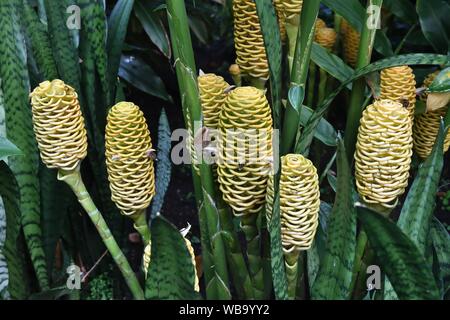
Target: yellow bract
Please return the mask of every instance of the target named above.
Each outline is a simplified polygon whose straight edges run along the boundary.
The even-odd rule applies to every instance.
[[[219,117],[220,111],[223,105],[227,95],[225,91],[230,85],[221,77],[214,74],[206,74],[198,77],[198,81],[203,117],[203,122],[204,126],[214,129],[218,128]]]
[[[286,24],[286,18],[283,5],[283,0],[273,0],[273,3],[276,11],[277,17],[280,32],[281,42],[285,42],[287,34],[286,31],[285,22]]]
[[[297,15],[301,13],[302,6],[303,4],[303,0],[281,0],[283,5],[286,17],[286,19],[290,19]]]
[[[239,87],[232,91],[228,96],[220,114],[219,127],[220,135],[219,144],[218,179],[224,200],[233,208],[235,215],[246,215],[259,212],[264,205],[268,174],[272,167],[272,125],[271,110],[263,91],[253,87]]]
[[[316,27],[315,38],[315,42],[316,42],[320,45],[325,48],[329,51],[332,51],[337,37],[335,30],[332,28],[325,27],[319,28]]]
[[[411,119],[413,119],[416,99],[416,87],[415,77],[412,69],[408,66],[400,66],[396,67],[388,68],[381,71],[380,80],[380,99],[388,99],[402,103],[405,99],[409,104],[407,108],[410,114]]]
[[[139,107],[130,102],[120,102],[110,109],[107,119],[105,142],[106,146],[106,161],[108,174],[108,178],[112,195],[112,199],[124,215],[132,216],[148,207],[155,193],[155,187],[154,170],[152,156],[154,152],[152,145],[149,131],[143,114]]]
[[[236,62],[243,73],[255,78],[268,78],[269,71],[263,38],[256,9],[256,5],[253,0],[234,0],[233,3],[234,29],[234,39],[237,58]]]
[[[76,168],[81,160],[85,158],[87,154],[87,137],[83,118],[77,96],[76,90],[57,79],[52,81],[45,81],[39,84],[30,95],[32,108],[34,132],[37,140],[42,160],[47,167],[70,171]]]
[[[424,160],[431,152],[438,133],[441,117],[444,117],[449,106],[433,111],[429,111],[423,114],[416,116],[415,119],[413,129],[414,149],[419,156]],[[425,78],[423,85],[423,87],[428,87],[440,71],[436,71]],[[448,132],[444,142],[444,152],[448,151],[450,144],[450,132]],[[420,100],[426,101],[428,93],[424,93]]]
[[[355,67],[357,61],[359,48],[360,38],[360,33],[353,28],[346,20],[342,20],[341,26],[341,30],[343,37],[344,60],[353,67]]]
[[[398,102],[390,100],[379,100],[368,106],[363,113],[358,133],[355,156],[355,173],[357,189],[364,201],[370,204],[376,204],[388,208],[395,206],[398,198],[404,192],[408,182],[412,151],[412,121],[407,110]]]

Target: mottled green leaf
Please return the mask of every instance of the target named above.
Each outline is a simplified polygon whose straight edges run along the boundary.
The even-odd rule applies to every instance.
[[[339,139],[337,161],[338,170],[337,187],[336,195],[334,205],[327,226],[327,238],[325,254],[311,293],[313,299],[348,299],[351,294],[350,290],[352,277],[353,262],[355,257],[356,237],[356,211],[354,206],[352,194],[353,184],[349,165],[346,157],[345,148],[342,139]]]
[[[311,58],[319,67],[323,69],[332,76],[341,82],[345,81],[353,75],[354,71],[351,67],[346,64],[341,58],[334,54],[330,52],[321,46],[316,43],[313,43],[311,54]],[[351,88],[351,85],[348,86]]]
[[[148,276],[145,285],[145,295],[146,299],[167,299],[171,300],[188,299],[193,299],[197,298],[197,294],[194,290],[195,271],[191,256],[187,248],[185,240],[177,228],[164,218],[159,216],[152,220],[151,231],[151,259],[147,272]]]
[[[437,257],[439,269],[440,279],[442,285],[443,291],[443,295],[449,294],[450,288],[450,236],[448,232],[444,226],[435,218],[432,220],[430,232],[433,246]]]
[[[337,146],[337,133],[333,126],[325,119],[323,117],[319,122],[315,132],[314,137],[319,140],[323,143],[328,146]],[[313,114],[314,110],[306,106],[303,106],[300,118],[300,123],[303,127],[307,123],[312,114]]]
[[[0,136],[0,158],[8,156],[21,155],[22,153],[14,144],[4,137]]]
[[[400,229],[397,225],[386,218],[382,215],[363,206],[357,206],[358,217],[362,223],[368,237],[370,245],[376,256],[378,265],[380,266],[381,271],[385,273],[390,280],[399,298],[403,300],[428,299],[439,299],[439,293],[433,275],[424,258],[415,245]]]

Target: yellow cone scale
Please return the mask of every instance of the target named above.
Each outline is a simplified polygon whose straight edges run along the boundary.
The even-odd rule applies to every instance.
[[[323,28],[316,28],[315,37],[315,42],[317,43],[329,51],[332,51],[335,43],[337,35],[334,29],[326,27],[321,27]]]
[[[87,154],[87,137],[83,118],[77,96],[76,90],[57,79],[52,81],[45,81],[39,84],[30,95],[31,99],[34,131],[39,148],[42,160],[48,168],[55,168],[68,171],[75,169],[81,160],[85,158]]]
[[[282,0],[283,5],[286,17],[286,19],[291,19],[295,16],[300,14],[302,8],[303,2],[303,0]]]
[[[132,216],[148,207],[155,193],[155,183],[153,162],[152,155],[153,150],[149,130],[142,111],[134,104],[130,102],[120,102],[111,108],[108,114],[105,139],[106,149],[106,161],[108,174],[108,178],[112,195],[112,199],[124,215]]]
[[[407,110],[401,103],[390,100],[379,100],[368,106],[363,112],[358,132],[355,156],[355,171],[356,183],[358,192],[364,201],[369,204],[379,205],[386,208],[391,208],[396,205],[398,197],[403,194],[407,186],[412,152],[412,121]]]
[[[354,29],[346,20],[342,20],[341,26],[341,30],[343,37],[343,41],[344,59],[350,66],[355,67],[356,65],[359,50],[360,36],[359,32]]]
[[[221,77],[214,74],[205,74],[198,77],[198,83],[199,89],[202,108],[203,118],[203,125],[209,128],[215,129],[218,127],[219,117],[220,111],[225,101],[227,95],[225,91],[230,85]]]

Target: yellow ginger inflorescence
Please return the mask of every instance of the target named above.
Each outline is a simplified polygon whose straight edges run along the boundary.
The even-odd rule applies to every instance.
[[[283,249],[285,253],[306,250],[311,247],[318,224],[318,216],[320,204],[320,195],[317,171],[312,162],[301,155],[297,154],[289,154],[281,158],[280,197],[281,233]]]
[[[413,119],[416,99],[416,87],[415,77],[412,69],[408,66],[400,66],[396,67],[388,68],[381,71],[380,80],[380,99],[388,99],[402,103],[403,103],[403,100],[407,100],[409,104],[407,108],[410,114],[411,119]]]
[[[337,35],[334,29],[332,28],[325,27],[319,28],[316,27],[315,36],[315,42],[316,42],[323,47],[329,51],[332,51],[335,43]]]
[[[80,161],[86,157],[87,153],[87,139],[86,130],[84,126],[84,121],[76,93],[74,89],[60,80],[57,79],[52,81],[45,81],[39,84],[30,95],[31,99],[34,131],[38,144],[42,160],[48,168],[55,168],[67,171],[74,170],[78,165]]]
[[[403,194],[407,186],[412,152],[412,121],[408,112],[401,103],[390,100],[378,100],[365,109],[362,116],[358,133],[355,156],[355,172],[357,191],[366,203],[378,205],[390,209],[396,205],[398,197]]]
[[[139,107],[130,102],[120,102],[110,109],[107,119],[105,142],[106,148],[106,161],[108,174],[108,178],[112,195],[112,199],[124,215],[133,216],[148,207],[155,193],[155,186],[154,171],[152,155],[154,152],[152,145],[149,131],[143,114]]]
[[[343,37],[343,41],[344,59],[347,63],[353,67],[355,67],[357,61],[359,49],[360,37],[360,33],[351,26],[346,20],[342,20],[341,26],[341,30]]]
[[[286,14],[286,19],[291,19],[295,16],[300,14],[302,9],[303,1],[304,0],[281,0],[284,8],[285,16]]]
[[[233,3],[234,29],[234,40],[237,58],[236,62],[239,66],[243,74],[247,74],[252,77],[257,78],[268,78],[269,71],[263,38],[256,9],[256,5],[253,0],[234,0]]]
[[[439,129],[441,117],[444,117],[449,106],[433,111],[428,111],[415,117],[413,129],[414,149],[419,156],[423,159],[427,158],[431,152],[435,142]],[[426,89],[433,81],[439,72],[438,70],[425,78],[423,85]],[[444,142],[444,152],[448,151],[450,144],[450,131],[446,136]],[[422,101],[426,101],[428,93],[424,93],[421,98]]]
[[[220,111],[223,105],[227,95],[225,91],[230,85],[220,76],[213,74],[205,74],[198,77],[198,83],[201,101],[203,117],[204,126],[214,129],[218,128],[219,117]]]
[[[276,11],[277,19],[279,27],[281,40],[283,42],[285,42],[287,34],[286,31],[286,25],[285,27],[286,22],[286,18],[284,10],[283,1],[284,0],[273,0],[273,3]]]
[[[328,27],[327,26],[324,20],[320,18],[317,18],[315,24],[315,29],[317,33],[317,30],[324,28]]]
[[[220,114],[219,126],[220,136],[219,142],[218,179],[224,200],[232,207],[235,214],[241,216],[259,212],[264,204],[268,175],[272,168],[272,125],[271,110],[263,91],[253,87],[239,87],[232,91],[228,96]]]

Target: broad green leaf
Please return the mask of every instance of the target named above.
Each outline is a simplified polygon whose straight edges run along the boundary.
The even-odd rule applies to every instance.
[[[191,14],[188,18],[189,20],[189,24],[190,28],[197,39],[204,45],[206,45],[209,39],[208,29],[205,23],[200,17],[192,15]]]
[[[335,201],[327,226],[327,236],[325,254],[311,292],[312,299],[348,299],[351,294],[351,286],[353,263],[355,255],[356,239],[356,211],[354,205],[352,194],[353,184],[349,165],[346,157],[345,148],[342,139],[339,139],[337,161],[338,171],[337,188]]]
[[[447,53],[449,48],[450,32],[450,22],[448,18],[450,15],[450,5],[448,2],[441,0],[417,0],[416,7],[422,31],[429,42],[437,52],[443,53]]]
[[[14,144],[4,137],[0,136],[0,158],[8,156],[22,155],[22,153]]]
[[[321,46],[316,43],[313,43],[311,54],[311,58],[316,65],[317,65],[339,81],[344,82],[353,75],[354,71],[351,67],[346,64],[341,58],[334,54],[330,52]],[[349,85],[349,89],[352,87]]]
[[[427,264],[423,256],[412,241],[403,233],[397,225],[378,213],[362,206],[357,207],[358,216],[367,234],[370,245],[374,251],[381,271],[385,273],[390,280],[400,300],[439,299],[439,293],[431,269],[427,268]]]
[[[25,42],[21,32],[18,8],[20,4],[19,0],[0,2],[0,60],[0,74],[6,119],[6,130],[8,139],[22,151],[23,157],[9,157],[8,163],[19,185],[21,221],[26,241],[40,287],[44,289],[48,287],[48,279],[45,256],[41,239],[39,186],[38,173],[38,151],[33,132],[31,110],[28,100],[29,88]]]
[[[19,186],[13,174],[4,161],[0,161],[0,197],[3,202],[5,219],[3,228],[6,227],[5,233],[0,242],[0,255],[3,255],[6,265],[0,266],[0,278],[8,277],[8,292],[10,297],[14,299],[26,299],[29,293],[27,272],[25,268],[25,257],[21,239],[20,238],[21,226],[20,219],[20,203]]]
[[[403,65],[427,65],[434,64],[439,65],[447,62],[447,56],[434,54],[422,54],[408,54],[396,56],[380,60],[373,63],[356,71],[350,78],[345,81],[320,104],[314,111],[314,112],[303,129],[301,139],[297,143],[295,149],[296,153],[307,154],[315,132],[315,130],[320,120],[326,112],[333,101],[336,97],[346,85],[361,77],[376,71],[379,71],[386,68]]]
[[[159,117],[158,136],[158,141],[156,157],[157,157],[156,166],[156,174],[155,187],[156,193],[152,200],[151,211],[151,217],[155,216],[161,209],[164,203],[165,195],[171,179],[171,162],[170,158],[171,144],[171,133],[167,116],[163,108]]]
[[[159,216],[152,220],[151,231],[151,258],[149,266],[147,270],[147,277],[145,285],[145,299],[163,299],[178,300],[193,299],[197,298],[197,294],[194,290],[195,271],[191,256],[186,246],[185,240],[177,228],[164,218]]]
[[[315,132],[314,137],[322,142],[328,146],[337,146],[337,133],[333,126],[329,123],[326,119],[322,118],[319,123],[317,127]],[[300,118],[300,125],[305,126],[314,111],[310,108],[306,106],[303,106]]]
[[[443,290],[443,295],[449,294],[450,288],[450,236],[448,232],[444,226],[435,218],[434,218],[431,224],[431,228],[430,232],[433,246],[437,257],[442,286]]]
[[[109,79],[111,91],[110,91],[113,95],[116,83],[116,79],[118,74],[124,42],[127,31],[128,23],[132,9],[134,4],[134,0],[118,0],[115,5],[108,20],[108,31],[107,44]]]
[[[396,16],[397,16],[404,21],[411,24],[415,24],[417,22],[418,18],[415,8],[413,4],[410,0],[383,0],[383,7],[387,9],[391,13]]]
[[[269,67],[269,72],[272,113],[273,113],[274,126],[276,129],[281,127],[281,106],[282,84],[282,73],[281,69],[282,61],[282,51],[280,34],[275,10],[272,4],[272,1],[264,0],[255,0],[256,7],[259,18],[265,46]]]
[[[428,87],[427,91],[432,92],[440,93],[445,92],[449,92],[450,90],[450,67],[447,67],[440,72],[433,81],[431,85]]]
[[[123,55],[120,62],[119,76],[124,79],[133,86],[148,94],[159,98],[166,101],[171,102],[171,98],[167,92],[164,84],[162,80],[146,62],[138,56],[130,55]]]
[[[169,39],[165,29],[158,15],[152,11],[149,7],[145,5],[143,0],[138,0],[135,5],[134,9],[134,13],[141,23],[145,31],[151,40],[156,46],[166,57],[170,59],[171,55],[171,51],[170,46]]]

